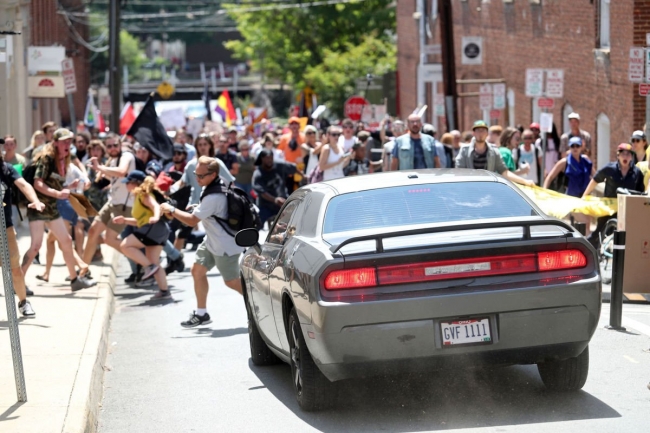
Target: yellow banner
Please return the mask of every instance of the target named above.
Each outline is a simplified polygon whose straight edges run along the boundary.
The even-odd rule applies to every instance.
[[[540,207],[547,215],[558,218],[565,218],[570,212],[580,213],[594,217],[610,216],[618,212],[618,202],[617,198],[604,198],[589,196],[583,199],[566,195],[536,186],[532,187],[517,185],[520,189]]]

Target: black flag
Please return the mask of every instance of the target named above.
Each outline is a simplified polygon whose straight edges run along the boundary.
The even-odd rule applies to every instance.
[[[205,85],[204,90],[202,97],[203,100],[205,105],[206,113],[207,111],[206,119],[212,121],[212,117],[210,107],[210,96],[208,83],[206,81]]]
[[[157,115],[154,105],[153,97],[149,96],[142,110],[127,133],[127,135],[133,136],[138,142],[152,153],[159,159],[164,160],[168,160],[172,158],[173,154],[173,142],[166,132]]]

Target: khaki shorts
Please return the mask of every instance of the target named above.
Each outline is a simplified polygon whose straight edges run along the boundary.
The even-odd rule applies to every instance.
[[[239,262],[240,254],[229,256],[228,255],[218,256],[213,254],[207,249],[206,240],[204,240],[197,249],[195,256],[195,263],[203,266],[209,270],[216,266],[224,281],[231,281],[239,278]]]
[[[10,227],[6,229],[6,234],[9,251],[10,257],[10,261],[11,269],[20,269],[20,255],[18,247],[16,233],[14,227]],[[0,266],[2,266],[2,258],[0,254]]]
[[[119,234],[123,231],[127,224],[113,224],[112,219],[116,216],[122,216],[126,218],[132,217],[132,207],[126,207],[122,204],[117,205],[113,205],[107,202],[100,210],[97,217],[100,221],[110,229],[114,231]]]

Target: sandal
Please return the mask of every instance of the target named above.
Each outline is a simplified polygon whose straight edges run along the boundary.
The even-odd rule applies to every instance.
[[[41,281],[48,282],[49,282],[49,278],[45,278],[44,276],[38,275],[37,274],[36,279],[37,279]]]

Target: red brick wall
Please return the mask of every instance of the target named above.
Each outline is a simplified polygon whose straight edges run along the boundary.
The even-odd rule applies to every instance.
[[[564,98],[555,101],[554,121],[561,133],[563,122],[561,116],[563,106],[568,103],[582,116],[582,128],[591,133],[596,148],[596,117],[603,112],[610,118],[612,157],[614,145],[629,138],[631,132],[642,127],[645,118],[645,101],[636,95],[637,88],[627,80],[629,47],[645,45],[645,33],[650,33],[650,2],[641,0],[619,0],[611,2],[611,52],[596,50],[598,41],[598,0],[542,0],[539,6],[528,1],[503,2],[496,0],[484,4],[481,0],[452,0],[457,78],[505,78],[508,87],[515,91],[515,124],[528,125],[532,120],[532,99],[525,96],[525,68],[562,68],[565,72]],[[400,80],[400,97],[402,108],[416,105],[417,27],[412,18],[416,0],[398,0],[398,69],[401,77],[408,77],[411,87],[406,87],[407,78]],[[462,66],[460,53],[463,35],[483,36],[483,66]],[[481,117],[477,97],[459,98],[459,119],[462,129],[467,129],[474,120]],[[458,93],[478,91],[478,85],[458,85]]]
[[[66,56],[73,59],[77,83],[77,92],[73,94],[75,112],[77,120],[83,119],[88,88],[90,84],[89,50],[73,40],[70,29],[63,16],[57,13],[57,2],[50,0],[31,0],[31,40],[30,45],[41,46],[61,45],[66,47]],[[63,0],[59,2],[68,10],[77,12],[84,11],[84,0]],[[63,123],[69,124],[70,118],[67,99],[63,98],[58,101]],[[71,21],[74,28],[86,42],[89,38],[88,26],[75,21]]]

